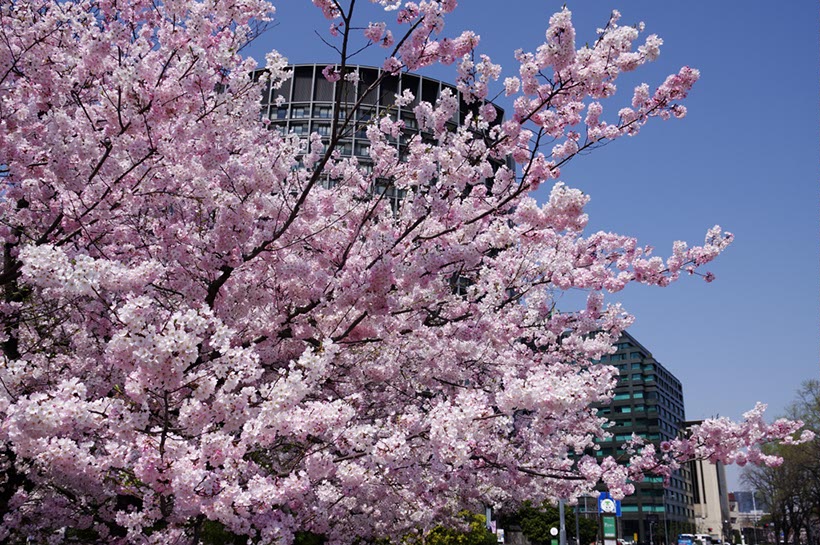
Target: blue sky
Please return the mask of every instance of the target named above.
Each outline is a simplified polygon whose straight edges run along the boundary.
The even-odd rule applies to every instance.
[[[612,8],[622,11],[621,25],[645,21],[647,33],[656,33],[665,41],[658,61],[621,82],[622,104],[627,106],[633,85],[645,81],[654,87],[685,64],[701,70],[701,79],[685,103],[689,113],[685,119],[651,123],[636,137],[617,141],[565,166],[561,180],[591,195],[589,229],[632,235],[667,256],[675,239],[700,244],[707,229],[716,223],[735,234],[735,243],[709,268],[718,278],[710,285],[692,276],[666,289],[632,287],[609,299],[620,300],[637,319],[630,332],[683,382],[687,419],[697,419],[720,415],[738,418],[758,400],[769,404],[770,416],[781,415],[804,380],[820,376],[820,291],[820,248],[818,126],[818,5],[814,2],[771,2],[736,0],[685,2],[633,0],[619,2],[569,0],[579,44],[594,40],[596,28],[604,25]],[[542,42],[549,17],[564,4],[563,0],[463,0],[444,30],[450,37],[470,28],[482,36],[479,50],[504,67],[502,77],[517,75],[512,53],[516,48],[532,51]],[[294,62],[334,62],[333,52],[319,41],[313,30],[327,37],[328,23],[308,0],[278,2],[277,24],[247,51],[258,60],[272,47]],[[354,60],[362,64],[381,65],[380,51],[375,49]],[[454,81],[453,66],[424,72],[441,80]],[[358,2],[367,11],[361,23],[388,19],[371,11],[367,1]],[[737,471],[730,471],[730,489],[737,487]],[[535,196],[546,199],[548,187]]]

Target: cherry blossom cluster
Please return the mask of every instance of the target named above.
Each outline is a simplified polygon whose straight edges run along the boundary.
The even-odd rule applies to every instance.
[[[0,7],[0,163],[8,167],[0,207],[3,259],[0,341],[0,541],[196,542],[209,524],[260,543],[292,543],[298,531],[320,534],[332,543],[423,534],[466,508],[562,498],[573,501],[603,482],[617,498],[631,492],[643,473],[668,475],[688,459],[773,464],[760,448],[771,441],[807,441],[794,421],[765,422],[759,406],[742,422],[706,421],[682,439],[657,446],[634,443],[630,467],[594,455],[597,440],[607,437],[606,420],[592,406],[612,399],[618,370],[599,362],[633,319],[610,295],[635,282],[662,287],[688,275],[713,276],[701,270],[730,244],[732,235],[714,226],[699,246],[676,241],[665,259],[629,236],[586,230],[588,196],[560,181],[561,165],[604,141],[634,134],[654,117],[679,117],[698,72],[684,67],[656,88],[641,85],[607,118],[619,74],[658,58],[660,39],[611,19],[591,45],[578,48],[569,10],[550,17],[544,40],[531,54],[519,50],[513,76],[476,50],[480,37],[468,31],[447,39],[444,24],[456,1],[378,0],[390,20],[359,23],[352,2],[312,0],[331,25],[330,38],[386,47],[385,75],[437,63],[452,64],[461,97],[445,90],[434,104],[404,92],[394,105],[413,106],[420,129],[414,133],[390,111],[361,127],[370,142],[370,165],[342,155],[338,136],[354,127],[353,111],[328,135],[281,134],[259,119],[259,94],[279,87],[290,76],[285,55],[268,53],[263,78],[249,77],[258,64],[238,53],[274,10],[262,0],[19,1]],[[513,114],[502,120],[488,99],[495,84],[514,102]],[[330,81],[358,81],[344,56],[323,71]],[[449,128],[463,97],[475,110],[455,131]],[[580,308],[562,308],[566,289],[588,293]],[[537,202],[532,192],[547,182],[552,187],[546,202]]]
[[[755,408],[743,415],[743,422],[734,422],[727,418],[718,418],[704,421],[686,430],[687,436],[669,441],[663,441],[659,446],[660,453],[656,452],[654,445],[644,443],[640,438],[634,437],[630,449],[636,454],[629,460],[630,479],[640,482],[646,473],[653,473],[664,477],[667,482],[672,475],[684,462],[694,459],[700,459],[712,462],[735,463],[743,467],[748,463],[776,466],[783,462],[781,457],[763,453],[760,448],[762,438],[774,435],[783,437],[783,442],[787,444],[798,444],[813,440],[814,434],[806,429],[801,432],[802,422],[779,419],[770,425],[763,418],[766,406],[759,402]]]

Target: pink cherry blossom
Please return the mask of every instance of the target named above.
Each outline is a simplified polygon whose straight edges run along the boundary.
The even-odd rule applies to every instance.
[[[560,180],[563,165],[607,141],[637,134],[646,123],[685,116],[684,101],[700,74],[685,66],[654,90],[644,84],[619,96],[618,76],[659,58],[661,40],[611,18],[592,45],[577,47],[569,10],[552,16],[543,43],[516,53],[511,77],[477,49],[480,37],[470,31],[448,36],[447,18],[458,2],[379,0],[391,23],[350,23],[351,3],[313,0],[340,39],[390,47],[381,77],[438,63],[455,64],[460,95],[446,88],[434,102],[403,89],[390,107],[413,108],[422,138],[391,111],[359,127],[370,145],[363,158],[342,153],[337,136],[352,131],[353,116],[339,120],[335,136],[282,134],[259,116],[259,94],[274,98],[290,74],[286,58],[274,51],[266,56],[264,72],[238,52],[273,9],[262,0],[77,2],[19,0],[1,13],[0,156],[9,169],[0,203],[4,300],[0,304],[0,461],[4,473],[0,541],[58,542],[70,529],[102,543],[170,543],[194,541],[209,523],[254,542],[292,544],[298,531],[320,533],[330,542],[403,538],[452,520],[461,508],[578,497],[602,482],[617,499],[631,493],[645,474],[669,475],[690,459],[777,465],[763,445],[811,440],[797,421],[766,422],[760,405],[739,421],[707,420],[684,437],[658,445],[629,441],[630,465],[591,456],[607,422],[592,405],[611,400],[618,370],[599,362],[633,320],[612,295],[634,282],[663,288],[686,274],[715,279],[702,269],[728,247],[734,236],[715,225],[700,245],[674,241],[667,258],[631,237],[587,229],[589,196]],[[321,70],[327,80],[366,83],[346,57]],[[502,120],[488,98],[498,79],[515,106]],[[561,295],[567,290],[588,292],[578,308],[568,308]],[[476,112],[453,130],[462,101],[475,101]],[[550,196],[540,204],[532,193],[544,185]]]
[[[367,28],[364,31],[364,37],[373,42],[377,42],[381,41],[386,31],[386,24],[382,22],[383,23],[369,23]]]
[[[334,66],[329,65],[322,69],[322,74],[328,82],[335,82],[341,80],[341,75]]]

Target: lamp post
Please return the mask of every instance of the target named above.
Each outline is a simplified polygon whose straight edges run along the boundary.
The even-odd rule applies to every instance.
[[[580,515],[579,511],[580,505],[576,499],[575,510],[575,539],[576,545],[581,545],[580,540],[579,521]]]
[[[560,521],[559,532],[559,545],[567,545],[566,536],[565,513],[565,503],[562,498],[559,502],[559,517]]]
[[[756,494],[756,490],[752,491],[753,515],[753,545],[757,545],[758,541],[757,528],[757,517],[756,500],[755,498]]]

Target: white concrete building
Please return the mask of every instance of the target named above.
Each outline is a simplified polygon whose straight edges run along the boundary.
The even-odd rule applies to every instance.
[[[709,535],[714,539],[720,539],[723,544],[731,540],[731,530],[729,500],[724,465],[720,463],[713,463],[702,460],[690,462],[691,467],[693,503],[696,529],[696,533]],[[687,426],[698,424],[700,422],[687,422]]]

